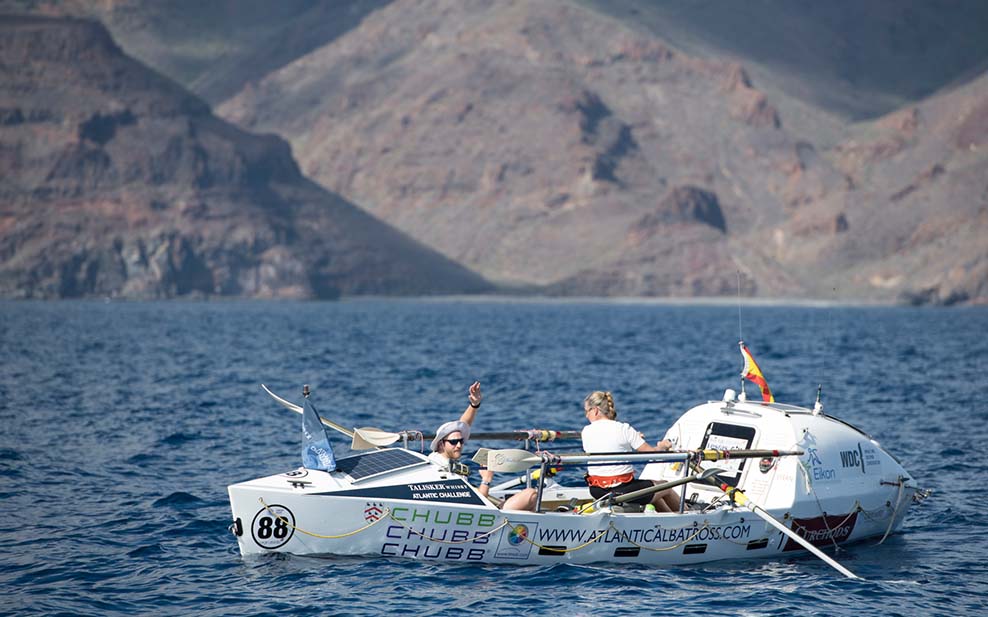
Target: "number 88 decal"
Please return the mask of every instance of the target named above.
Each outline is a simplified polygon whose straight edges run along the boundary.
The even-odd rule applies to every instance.
[[[293,535],[295,522],[294,516],[288,508],[280,505],[271,505],[262,509],[255,515],[251,528],[253,540],[258,546],[268,549],[276,549],[287,543]]]

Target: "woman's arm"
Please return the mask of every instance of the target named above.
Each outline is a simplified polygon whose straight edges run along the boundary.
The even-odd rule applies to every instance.
[[[672,443],[668,440],[664,439],[656,444],[656,446],[652,446],[646,442],[636,450],[639,452],[662,452],[672,450]]]

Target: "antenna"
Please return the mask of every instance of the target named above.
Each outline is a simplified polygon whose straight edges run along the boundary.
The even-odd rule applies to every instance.
[[[739,348],[743,348],[742,322],[741,311],[741,274],[740,269],[736,271],[738,291],[738,301],[737,299],[738,312]],[[740,376],[740,387],[741,393],[738,399],[742,401],[746,400],[745,381],[745,375],[747,367],[747,359]]]
[[[739,269],[736,273],[737,277],[738,301],[738,313],[739,335],[739,341],[743,341],[742,329],[741,306],[741,273]]]
[[[833,353],[836,348],[836,334],[834,318],[834,304],[837,293],[837,287],[833,285],[831,301],[824,306],[826,318],[826,327],[823,334],[815,339],[820,348],[817,354],[816,368],[819,382],[813,410],[814,415],[820,415],[823,409],[822,398],[822,381],[833,380],[833,374],[828,374],[826,358],[828,353]]]

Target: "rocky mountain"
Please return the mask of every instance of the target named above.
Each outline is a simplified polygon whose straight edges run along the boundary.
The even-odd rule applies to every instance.
[[[651,33],[679,51],[701,58],[735,58],[785,112],[792,126],[797,120],[821,121],[820,112],[854,120],[872,119],[936,93],[944,87],[963,83],[988,70],[988,5],[974,0],[832,0],[825,2],[694,0],[683,2],[664,0],[573,0],[632,28]],[[221,102],[263,76],[331,42],[394,0],[348,0],[344,2],[319,0],[248,0],[201,2],[193,0],[0,0],[0,12],[47,14],[94,18],[102,21],[128,53],[186,86],[213,105]]]
[[[107,26],[116,42],[141,62],[174,79],[211,104],[221,101],[235,94],[251,81],[328,43],[355,26],[367,14],[387,4],[390,0],[348,0],[344,2],[317,0],[210,0],[169,0],[150,2],[141,0],[0,0],[0,12],[98,19]]]
[[[858,121],[876,118],[932,95],[944,88],[965,82],[988,70],[988,4],[974,0],[830,0],[823,2],[776,0],[658,2],[643,0],[584,0],[586,5],[656,35],[683,52],[702,57],[733,57],[744,63],[752,78],[769,92],[773,99],[784,101],[783,93],[839,117]]]
[[[215,117],[201,99],[122,53],[103,26],[92,21],[30,17],[0,18],[0,231],[0,296],[46,298],[92,296],[147,298],[186,296],[325,297],[364,293],[393,294],[473,293],[491,289],[484,279],[443,257],[302,176],[286,142],[272,135],[254,136]]]
[[[969,220],[984,205],[983,186],[966,185],[973,200],[938,194],[936,202],[885,198],[916,173],[896,158],[852,157],[848,154],[895,119],[847,127],[818,146],[793,128],[739,62],[682,54],[651,34],[570,2],[500,3],[403,0],[376,11],[346,35],[254,83],[218,108],[219,114],[252,130],[277,132],[291,142],[305,174],[494,281],[540,285],[546,293],[573,295],[693,296],[736,293],[738,270],[745,274],[743,291],[758,295],[863,300],[956,302],[985,297],[984,244],[965,235],[966,261],[960,266],[941,235],[931,244],[929,229],[951,234],[954,227],[931,221]],[[923,156],[934,156],[922,143],[942,140],[943,124],[927,124],[902,145]],[[954,108],[962,95],[947,95],[939,108]],[[983,161],[975,156],[969,164],[983,171]]]
[[[217,104],[216,113],[251,132],[275,133],[288,141],[304,175],[450,258],[509,288],[564,295],[698,296],[736,294],[740,271],[744,293],[760,296],[944,304],[988,301],[983,231],[988,192],[981,107],[988,56],[988,6],[963,0],[802,3],[755,0],[746,3],[565,0],[530,2],[419,0],[341,3],[309,1],[225,3],[7,0],[22,11],[91,15],[103,20],[128,51]]]
[[[736,63],[698,60],[680,55],[661,43],[567,2],[508,3],[396,2],[367,17],[360,26],[334,42],[267,76],[218,108],[219,114],[251,130],[277,132],[291,142],[305,174],[497,282],[545,285],[553,293],[644,295],[714,295],[736,288],[736,260],[728,241],[782,214],[782,203],[763,182],[766,172],[793,157],[797,142],[781,128],[777,114]],[[702,191],[715,214],[715,225],[679,199]],[[796,195],[832,171],[818,165],[787,187]],[[796,293],[796,285],[780,281],[776,291]],[[755,265],[757,278],[782,279]],[[717,154],[757,152],[758,157]],[[784,185],[787,178],[780,172],[775,184]]]
[[[840,242],[820,243],[793,260],[805,271],[846,272],[841,282],[834,274],[822,276],[824,285],[844,284],[860,290],[862,296],[872,295],[915,303],[985,302],[988,297],[988,168],[988,73],[971,82],[886,116],[864,126],[827,153],[851,182],[842,199],[833,199],[811,215],[790,219],[785,230],[791,245],[798,236],[814,235],[816,226],[844,220],[851,231],[839,235]]]

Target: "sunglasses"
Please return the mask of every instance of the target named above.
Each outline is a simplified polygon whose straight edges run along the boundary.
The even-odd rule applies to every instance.
[[[461,444],[464,443],[464,439],[460,438],[454,438],[452,439],[445,439],[444,441],[455,447],[456,446]]]

